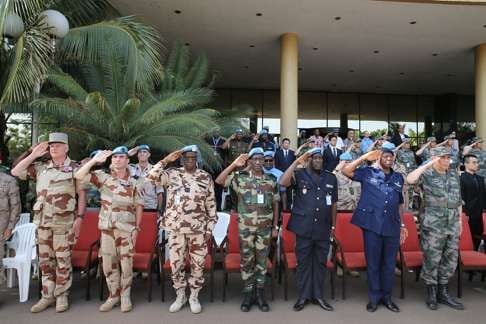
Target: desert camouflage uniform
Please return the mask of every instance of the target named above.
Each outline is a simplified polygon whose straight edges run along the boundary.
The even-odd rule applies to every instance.
[[[4,173],[0,173],[0,286],[4,281],[4,272],[2,260],[5,255],[4,247],[5,243],[3,239],[3,234],[6,229],[13,229],[19,217],[21,211],[21,207],[19,189],[16,179]]]
[[[400,172],[405,179],[410,172],[414,171],[417,167],[416,161],[415,159],[415,155],[413,151],[409,149],[399,149],[396,154],[396,166],[397,164],[396,172]],[[405,182],[403,187],[405,207],[412,210],[413,201],[414,185],[409,185]]]
[[[146,178],[149,172],[153,167],[153,164],[148,164],[143,170],[139,164],[130,164],[129,167],[131,174],[134,178],[143,180],[144,200],[144,209],[156,210],[158,207],[158,194],[163,193],[163,187],[152,184],[150,181],[145,181]]]
[[[73,225],[76,209],[76,191],[78,183],[74,180],[74,173],[79,164],[67,158],[62,166],[56,167],[51,160],[44,162],[35,162],[19,175],[20,179],[24,180],[28,177],[36,181],[36,189],[37,199],[33,207],[34,223],[38,226],[37,231],[39,254],[39,267],[42,273],[42,297],[50,299],[68,294],[72,283],[71,247],[75,244]]]
[[[109,174],[101,170],[97,170],[90,173],[85,181],[94,185],[99,189],[101,196],[101,206],[99,214],[99,221],[98,226],[101,231],[101,242],[100,251],[102,259],[103,272],[106,278],[107,285],[110,293],[110,298],[125,297],[130,297],[130,291],[133,274],[133,258],[134,248],[131,235],[136,226],[136,211],[137,205],[143,206],[144,202],[141,182],[130,176],[125,179],[118,179],[113,174]]]
[[[338,192],[337,211],[354,211],[357,206],[361,193],[361,185],[358,181],[353,181],[349,178],[343,175],[341,171],[332,172],[336,175],[338,186]]]
[[[265,278],[267,271],[267,260],[269,251],[273,221],[273,203],[280,201],[279,187],[274,176],[265,174],[261,177],[255,177],[252,172],[244,171],[239,171],[231,173],[226,179],[225,187],[230,186],[236,192],[238,200],[238,220],[242,278],[244,282],[244,287],[243,292],[249,292],[253,290],[255,283],[257,288],[264,288]]]
[[[460,182],[457,172],[450,170],[445,174],[441,174],[431,168],[422,173],[419,183],[424,193],[424,210],[421,219],[421,224],[420,228],[421,234],[420,239],[424,257],[421,277],[427,285],[446,284],[455,272],[458,258],[459,228],[459,215],[458,208],[461,204]]]
[[[162,228],[169,232],[168,239],[173,286],[176,291],[185,290],[188,283],[192,293],[197,294],[202,288],[204,281],[204,271],[205,259],[208,253],[208,249],[205,234],[211,234],[217,220],[214,190],[214,183],[210,174],[197,168],[194,173],[186,172],[183,167],[164,170],[153,168],[147,178],[157,184],[166,188],[167,196],[167,204],[161,224]],[[188,260],[190,261],[191,273],[187,281],[185,274],[185,267]]]
[[[473,154],[473,155],[477,156],[479,165],[479,170],[478,168],[477,174],[485,178],[486,178],[486,151],[482,149],[479,149],[475,148],[470,151],[469,154]]]

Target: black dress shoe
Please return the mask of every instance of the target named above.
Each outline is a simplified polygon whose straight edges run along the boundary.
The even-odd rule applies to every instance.
[[[393,301],[389,300],[390,301],[384,301],[383,304],[386,308],[393,312],[397,313],[401,311],[400,310],[399,308]]]
[[[321,308],[327,311],[332,311],[334,310],[333,306],[332,306],[329,304],[323,299],[318,298],[313,300],[314,304],[318,304]]]
[[[295,311],[301,311],[305,306],[307,304],[307,300],[305,299],[300,299],[294,304],[293,309]]]
[[[377,310],[378,306],[378,305],[371,302],[369,302],[366,306],[366,310],[369,312],[375,312]]]

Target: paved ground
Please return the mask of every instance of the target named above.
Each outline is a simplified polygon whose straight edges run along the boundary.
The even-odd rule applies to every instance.
[[[337,298],[331,302],[335,308],[335,312],[326,312],[314,305],[308,305],[302,312],[296,313],[291,309],[296,297],[295,286],[292,275],[288,301],[283,300],[283,287],[277,285],[275,301],[271,302],[271,313],[261,313],[257,308],[253,308],[250,313],[243,313],[239,311],[241,281],[238,274],[230,274],[229,287],[225,304],[221,300],[221,277],[218,272],[216,279],[216,297],[213,303],[209,303],[209,291],[206,289],[201,292],[201,299],[204,309],[201,315],[192,315],[187,307],[177,314],[168,314],[168,308],[174,295],[170,287],[166,285],[168,301],[163,304],[160,300],[160,290],[154,279],[154,298],[150,304],[146,299],[146,280],[139,278],[134,280],[133,299],[135,308],[131,313],[123,314],[118,308],[109,313],[98,313],[99,300],[97,295],[98,285],[93,286],[93,298],[89,301],[84,301],[84,287],[77,276],[71,294],[71,308],[67,313],[56,314],[53,308],[39,314],[32,314],[28,311],[37,298],[35,291],[37,282],[33,283],[30,294],[31,298],[27,303],[19,304],[17,289],[0,288],[0,324],[47,323],[75,324],[80,323],[114,323],[119,324],[140,322],[145,323],[166,323],[171,322],[179,324],[200,322],[205,323],[267,323],[317,323],[321,322],[338,323],[456,323],[464,322],[468,324],[483,323],[486,305],[486,282],[481,283],[477,276],[473,282],[464,281],[464,296],[462,300],[468,308],[464,311],[456,311],[446,307],[440,307],[438,311],[428,311],[423,302],[423,288],[420,282],[415,282],[413,274],[407,274],[407,296],[403,301],[396,296],[395,300],[401,309],[401,313],[395,314],[382,307],[374,314],[366,313],[366,281],[363,273],[360,278],[350,278],[349,282],[348,298],[343,301],[340,296],[341,290],[337,287]],[[398,276],[394,295],[399,294]],[[456,287],[455,282],[451,288],[455,295]]]

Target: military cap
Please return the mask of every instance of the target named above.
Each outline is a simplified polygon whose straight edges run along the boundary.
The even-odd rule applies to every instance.
[[[350,153],[349,152],[345,152],[341,154],[339,158],[340,158],[341,161],[351,161],[352,159],[352,157]]]
[[[431,150],[431,155],[433,156],[437,156],[441,157],[442,156],[451,155],[451,150],[443,146],[439,147],[436,147]]]
[[[112,150],[112,155],[127,155],[128,157],[128,148],[125,146],[119,146]]]
[[[445,135],[444,140],[452,139],[455,139],[456,136],[454,134],[450,134],[446,136]]]
[[[263,129],[258,133],[261,135],[268,134],[268,130],[267,129]]]
[[[315,147],[317,148],[313,148],[308,151],[311,155],[312,156],[316,154],[320,154],[322,157],[323,153],[323,150],[321,148]]]
[[[272,151],[265,151],[264,153],[264,157],[269,157],[274,158],[275,153]]]
[[[197,153],[197,162],[200,163],[202,162],[202,156],[200,151],[197,145],[190,145],[183,147],[181,150],[182,154],[184,155],[184,154],[189,152],[193,152]]]
[[[138,149],[141,150],[145,150],[149,152],[150,152],[150,148],[149,145],[145,144],[142,144],[138,146]]]
[[[396,148],[394,144],[390,142],[386,141],[387,142],[384,142],[381,148],[382,151],[384,152],[393,153],[393,150]]]
[[[427,142],[436,142],[436,137],[432,136],[427,138]]]
[[[480,142],[478,143],[483,142],[483,139],[480,137],[473,137],[472,140],[472,142]]]
[[[61,143],[68,144],[68,135],[64,133],[56,132],[54,133],[50,133],[49,136],[48,143]]]
[[[264,150],[262,148],[258,147],[251,149],[248,154],[249,158],[251,158],[255,155],[264,155]]]
[[[242,134],[243,132],[244,131],[240,128],[236,128],[238,129],[235,129],[235,133],[239,133]]]

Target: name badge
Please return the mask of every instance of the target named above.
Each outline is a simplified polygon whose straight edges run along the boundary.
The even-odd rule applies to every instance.
[[[305,195],[307,192],[307,188],[303,188],[302,190],[302,194]]]
[[[262,194],[257,194],[257,204],[264,204],[265,202],[264,195]]]
[[[411,165],[412,164],[408,162],[406,165],[407,168],[410,168]]]
[[[219,155],[217,151],[214,151],[213,154],[214,156],[218,156]]]
[[[331,206],[332,204],[331,195],[326,195],[326,202],[327,206]]]
[[[176,195],[174,199],[174,203],[175,205],[179,205],[180,203],[180,196],[178,195]]]

